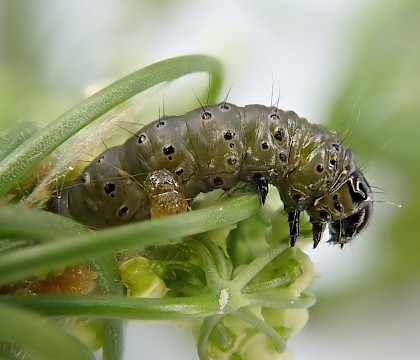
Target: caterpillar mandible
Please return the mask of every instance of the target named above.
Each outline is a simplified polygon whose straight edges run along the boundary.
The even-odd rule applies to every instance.
[[[206,105],[180,116],[164,116],[144,127],[121,145],[107,149],[86,166],[79,178],[68,184],[54,196],[49,206],[51,211],[73,218],[91,227],[102,228],[126,223],[160,215],[160,209],[172,206],[169,212],[186,211],[188,199],[192,199],[201,192],[208,192],[217,188],[230,189],[240,182],[252,184],[259,191],[261,202],[264,205],[270,183],[278,188],[289,221],[291,247],[295,244],[299,231],[300,212],[307,211],[312,224],[314,248],[318,245],[326,225],[329,224],[330,242],[341,246],[350,241],[368,224],[373,212],[372,191],[362,172],[355,166],[354,153],[337,138],[337,134],[298,116],[295,112],[256,104],[239,107],[226,102],[215,105]]]

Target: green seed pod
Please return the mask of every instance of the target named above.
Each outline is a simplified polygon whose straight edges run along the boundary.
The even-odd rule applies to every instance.
[[[176,195],[182,209],[187,209],[185,199],[192,199],[201,192],[208,192],[216,188],[231,189],[240,181],[250,183],[258,189],[263,205],[267,195],[269,182],[277,187],[289,217],[291,244],[293,246],[299,234],[299,222],[300,212],[307,211],[313,224],[314,248],[318,244],[326,224],[330,224],[331,241],[342,246],[356,236],[367,224],[372,215],[373,203],[371,190],[362,173],[356,168],[353,152],[338,139],[336,134],[319,125],[312,124],[295,113],[261,105],[248,105],[243,108],[224,102],[217,105],[209,105],[193,110],[182,116],[165,116],[143,128],[123,144],[106,150],[85,168],[81,177],[58,191],[50,206],[52,211],[71,217],[90,226],[100,228],[139,220],[150,217],[150,209],[157,204],[160,190],[150,183],[151,178],[157,183],[171,183],[170,196]],[[169,191],[165,184],[162,193]],[[155,193],[150,197],[150,189]]]

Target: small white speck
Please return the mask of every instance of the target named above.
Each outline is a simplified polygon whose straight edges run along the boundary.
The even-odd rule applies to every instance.
[[[220,308],[218,308],[222,311],[226,306],[228,302],[229,298],[229,294],[227,290],[226,289],[222,289],[220,293],[219,302]]]

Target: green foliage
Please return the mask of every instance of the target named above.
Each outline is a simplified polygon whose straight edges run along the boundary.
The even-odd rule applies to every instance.
[[[80,360],[94,359],[94,356],[89,352],[87,348],[80,343],[74,338],[59,330],[56,324],[47,321],[40,315],[21,308],[14,307],[10,305],[3,304],[0,308],[0,320],[3,325],[0,329],[0,354],[6,353],[4,349],[11,349],[16,359],[26,358],[27,354],[31,354],[31,359],[48,360],[57,359],[57,354],[60,354],[60,359],[82,359]],[[13,344],[14,346],[6,346],[6,344]],[[39,330],[42,325],[42,331]]]
[[[198,352],[201,358],[253,358],[258,343],[258,351],[271,355],[286,351],[285,343],[290,335],[303,326],[307,318],[306,309],[314,303],[314,297],[303,292],[313,277],[313,269],[309,258],[297,248],[289,249],[287,222],[267,205],[262,212],[258,194],[249,189],[239,189],[225,196],[214,194],[196,201],[191,212],[95,232],[73,221],[51,213],[7,204],[11,199],[7,192],[11,189],[18,198],[27,195],[19,186],[23,176],[34,171],[35,167],[64,141],[104,113],[151,86],[197,71],[208,71],[212,77],[212,99],[216,96],[221,84],[221,67],[217,61],[205,56],[195,55],[166,60],[138,71],[118,81],[84,101],[32,136],[23,135],[14,143],[10,134],[20,134],[21,128],[11,129],[3,139],[5,156],[0,164],[0,187],[4,204],[0,209],[0,283],[7,296],[0,296],[0,316],[15,330],[9,333],[5,326],[0,336],[2,354],[20,359],[27,353],[47,359],[58,353],[77,359],[91,358],[86,346],[96,349],[101,342],[104,359],[116,360],[122,357],[125,319],[170,319],[194,320],[197,336]],[[18,291],[28,279],[46,278],[59,269],[81,263],[88,263],[97,273],[97,293],[84,295],[53,295],[21,296]],[[50,316],[80,316],[107,320],[65,323],[60,332],[55,324],[44,325],[39,314],[32,315],[25,308]],[[36,345],[31,341],[27,331],[37,332]],[[60,345],[60,350],[49,346],[52,338]],[[127,287],[131,297],[127,297],[121,283]],[[68,333],[82,340],[83,345]]]

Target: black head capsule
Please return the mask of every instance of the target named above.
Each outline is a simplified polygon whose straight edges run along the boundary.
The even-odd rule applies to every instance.
[[[366,228],[372,216],[373,212],[373,203],[371,202],[369,203],[364,203],[362,207],[355,213],[343,219],[333,222],[329,225],[330,233],[330,239],[327,241],[339,245],[343,248],[344,244],[348,243],[356,237],[362,230]]]
[[[344,199],[340,199],[340,202],[346,206],[350,203],[353,205],[353,211],[346,217],[332,222],[329,227],[330,229],[330,238],[329,242],[340,245],[342,247],[356,237],[362,230],[366,228],[373,214],[373,206],[372,193],[369,185],[360,171],[355,171],[349,178],[346,183],[347,187],[347,195]]]
[[[372,193],[369,185],[361,172],[356,170],[334,191],[316,200],[313,206],[307,211],[310,215],[313,226],[314,242],[315,247],[320,239],[322,233],[321,224],[328,224],[330,235],[329,243],[337,244],[342,247],[356,237],[362,230],[366,228],[373,214],[373,204]]]

